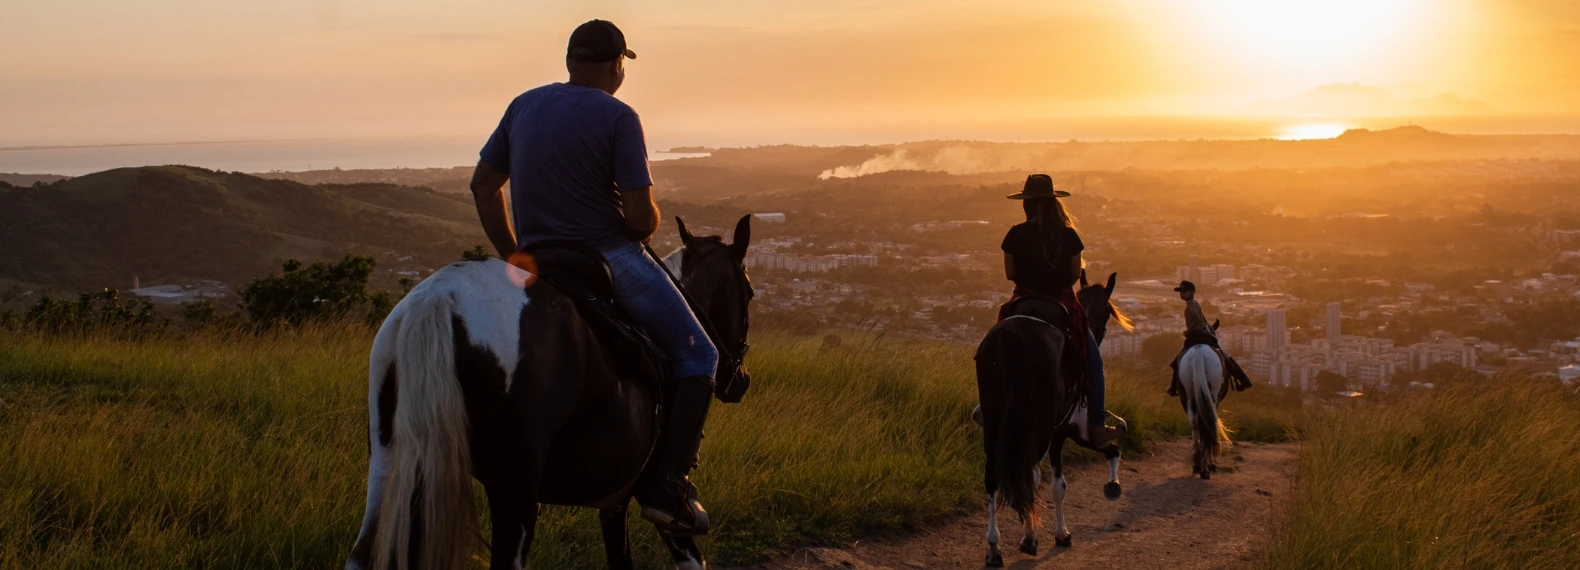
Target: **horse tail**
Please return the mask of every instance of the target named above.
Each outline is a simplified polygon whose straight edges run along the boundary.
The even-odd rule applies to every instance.
[[[999,505],[1013,508],[1023,522],[1028,522],[1035,528],[1041,526],[1035,470],[1045,451],[1037,448],[1037,416],[1034,407],[1036,400],[1036,385],[1029,366],[1024,336],[1010,327],[1006,327],[1000,340],[998,357],[1001,383],[998,427],[996,435],[995,468],[999,492]]]
[[[1209,377],[1206,358],[1198,354],[1192,360],[1189,371],[1194,389],[1192,393],[1192,407],[1194,411],[1194,428],[1203,446],[1204,456],[1208,458],[1214,457],[1219,453],[1221,440],[1228,439],[1218,415],[1213,388],[1208,384]]]
[[[455,301],[450,291],[419,288],[401,302],[396,315],[384,325],[397,327],[394,344],[398,398],[392,423],[387,480],[374,545],[373,568],[398,570],[463,567],[475,524],[467,417],[457,373],[453,327]]]

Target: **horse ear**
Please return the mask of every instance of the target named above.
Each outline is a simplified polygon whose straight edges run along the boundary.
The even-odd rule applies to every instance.
[[[735,256],[738,261],[743,261],[747,253],[750,243],[751,233],[750,222],[753,216],[749,214],[739,220],[735,229],[730,247]]]
[[[695,239],[686,226],[682,218],[676,215],[675,219],[677,223],[678,231],[683,244],[688,244]]]
[[[1080,284],[1083,289],[1089,286],[1087,275],[1085,269],[1082,269],[1080,274],[1079,279]]]
[[[1211,330],[1215,332],[1220,328],[1221,320],[1219,319],[1215,319],[1211,326]]]
[[[1115,289],[1117,284],[1117,272],[1110,275],[1107,281],[1106,288],[1108,294],[1111,295]]]

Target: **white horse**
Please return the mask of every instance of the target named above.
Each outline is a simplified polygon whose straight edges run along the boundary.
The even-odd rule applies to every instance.
[[[1210,473],[1217,470],[1216,459],[1223,444],[1231,443],[1228,431],[1224,426],[1218,412],[1218,406],[1227,393],[1227,387],[1224,381],[1223,364],[1217,353],[1210,346],[1198,345],[1189,349],[1180,359],[1179,374],[1181,385],[1180,399],[1191,425],[1194,445],[1193,472],[1200,475],[1202,479],[1210,479]]]

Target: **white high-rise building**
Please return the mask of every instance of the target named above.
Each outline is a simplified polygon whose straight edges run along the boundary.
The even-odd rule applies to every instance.
[[[1286,322],[1286,310],[1281,308],[1270,310],[1267,314],[1267,347],[1270,352],[1278,353],[1285,347],[1288,336]]]
[[[1337,302],[1327,303],[1326,310],[1326,336],[1329,341],[1337,341],[1341,335],[1341,304]]]

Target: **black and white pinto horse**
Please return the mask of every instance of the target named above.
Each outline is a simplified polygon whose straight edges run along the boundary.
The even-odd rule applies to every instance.
[[[370,361],[370,468],[365,519],[346,567],[350,569],[461,569],[477,536],[471,479],[482,482],[492,517],[490,567],[496,570],[521,568],[531,544],[540,503],[599,508],[608,564],[617,569],[632,568],[625,517],[631,493],[654,450],[660,424],[656,412],[661,397],[650,384],[618,375],[610,360],[633,355],[606,353],[570,299],[547,282],[503,260],[491,259],[450,264],[417,286],[395,307],[376,335]],[[741,219],[730,244],[715,236],[694,238],[680,221],[682,282],[699,306],[700,316],[713,324],[721,354],[744,353],[750,290],[743,263],[749,242],[749,216]],[[678,566],[684,570],[706,568],[692,538],[665,540]]]
[[[1180,400],[1192,428],[1193,450],[1193,473],[1199,474],[1202,479],[1210,479],[1210,474],[1217,470],[1216,460],[1223,444],[1230,442],[1229,434],[1218,413],[1218,406],[1226,396],[1228,387],[1224,379],[1224,365],[1218,353],[1209,346],[1197,345],[1187,350],[1181,357],[1178,371],[1180,382]]]
[[[1050,462],[1054,476],[1052,487],[1057,526],[1054,536],[1057,546],[1069,547],[1073,540],[1065,523],[1062,506],[1067,488],[1061,461],[1062,448],[1067,438],[1090,449],[1086,401],[1075,397],[1080,376],[1068,373],[1063,359],[1067,336],[1045,320],[1030,316],[1014,316],[995,324],[980,345],[976,356],[977,376],[986,455],[985,478],[988,518],[986,566],[1003,566],[996,514],[1005,505],[1015,510],[1026,531],[1019,550],[1035,557],[1038,548],[1037,531],[1041,524],[1037,494],[1040,477],[1038,466],[1046,456]],[[1110,302],[1117,276],[1113,274],[1104,285],[1087,285],[1083,274],[1082,288],[1077,294],[1097,341],[1102,342],[1111,317],[1128,330],[1130,321]],[[1109,500],[1117,500],[1122,492],[1118,477],[1120,451],[1115,443],[1096,450],[1108,459],[1110,478],[1102,491]]]

